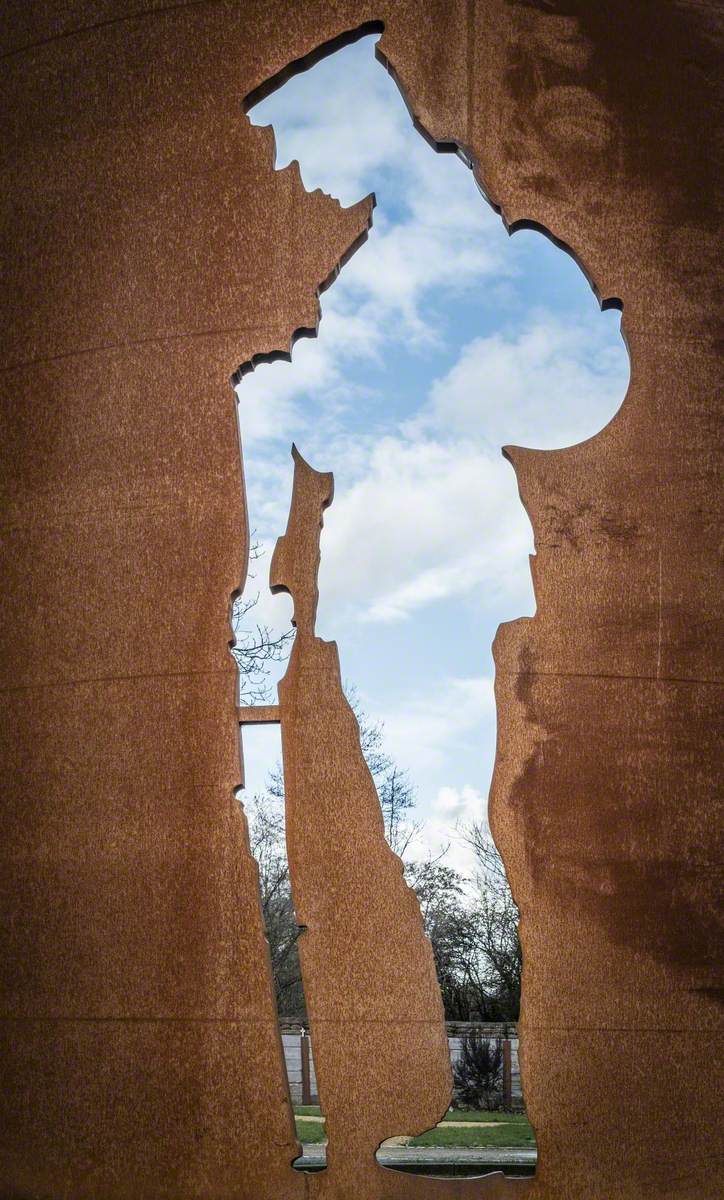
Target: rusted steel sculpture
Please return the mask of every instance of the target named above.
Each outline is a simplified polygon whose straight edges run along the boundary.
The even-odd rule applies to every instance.
[[[281,1060],[255,872],[233,787],[240,784],[233,663],[226,651],[228,595],[244,583],[246,514],[229,376],[258,357],[288,352],[295,331],[316,328],[319,294],[370,224],[370,202],[346,210],[320,193],[306,194],[295,168],[274,172],[272,135],[248,124],[239,102],[362,28],[384,28],[380,54],[400,82],[417,123],[440,148],[459,148],[509,227],[537,225],[574,252],[604,303],[620,303],[633,370],[623,409],[597,438],[555,454],[510,450],[536,537],[536,617],[504,628],[496,644],[499,742],[490,816],[524,920],[523,1083],[540,1150],[536,1180],[519,1188],[545,1200],[717,1200],[723,1191],[716,1039],[721,1033],[715,796],[721,675],[719,369],[721,209],[715,134],[720,103],[722,12],[715,0],[308,0],[256,0],[140,5],[127,0],[7,0],[0,21],[3,142],[2,663],[0,1090],[0,1196],[101,1200],[269,1200],[335,1191],[334,1174],[306,1180],[290,1168],[296,1149]],[[356,1197],[503,1194],[511,1182],[437,1183],[376,1170]]]
[[[402,863],[387,845],[375,786],[361,751],[357,721],[342,691],[337,645],[316,637],[317,577],[322,510],[332,501],[333,476],[312,471],[295,449],[294,489],[287,533],[278,541],[271,567],[271,589],[292,594],[297,633],[286,674],[279,687],[290,877],[297,921],[305,929],[298,943],[314,1048],[320,1099],[327,1120],[329,1187],[336,1183],[351,1195],[375,1172],[374,1153],[382,1140],[395,1134],[422,1132],[441,1119],[451,1100],[451,1074],[443,1010],[430,943],[424,933],[417,897],[404,881]]]

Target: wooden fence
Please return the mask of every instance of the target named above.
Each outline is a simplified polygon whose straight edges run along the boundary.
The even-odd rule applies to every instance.
[[[523,1104],[518,1057],[518,1039],[516,1025],[510,1024],[447,1023],[448,1043],[452,1065],[459,1058],[465,1033],[476,1029],[491,1040],[501,1040],[503,1047],[503,1106],[507,1109],[523,1109]],[[282,1026],[281,1032],[287,1073],[292,1100],[295,1105],[318,1104],[317,1084],[310,1036],[298,1026]]]

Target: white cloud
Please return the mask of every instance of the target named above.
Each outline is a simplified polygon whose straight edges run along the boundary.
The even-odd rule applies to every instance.
[[[461,787],[444,786],[439,789],[435,798],[428,809],[421,837],[414,847],[413,857],[422,860],[428,857],[434,858],[443,853],[447,864],[469,879],[475,875],[476,863],[474,852],[465,840],[464,831],[472,823],[487,823],[487,800],[478,789],[468,784]]]
[[[423,408],[399,429],[390,423],[384,436],[346,419],[366,401],[359,384],[359,361],[376,362],[405,340],[429,343],[437,337],[425,305],[489,278],[492,287],[517,270],[503,226],[477,193],[471,174],[456,157],[435,155],[416,133],[392,82],[373,60],[370,42],[345,49],[294,80],[254,111],[255,121],[273,120],[281,163],[297,156],[307,187],[323,186],[351,204],[367,191],[370,173],[382,180],[388,215],[379,215],[369,241],[345,267],[333,290],[324,296],[320,339],[296,344],[293,363],[260,368],[239,386],[241,431],[245,446],[269,448],[295,438],[314,465],[337,472],[337,499],[326,520],[321,573],[322,609],[339,612],[340,604],[368,621],[399,621],[433,603],[480,589],[488,596],[504,593],[513,613],[533,610],[527,554],[532,547],[530,526],[518,497],[513,471],[499,454],[504,443],[549,447],[571,444],[598,431],[618,408],[625,386],[624,358],[612,346],[610,321],[597,313],[567,324],[546,313],[531,313],[524,328],[476,338],[461,349],[457,363],[433,385]],[[269,539],[282,531],[288,496],[287,477],[270,472],[267,491],[250,483],[253,521]]]
[[[416,339],[437,340],[436,325],[425,317],[424,297],[434,289],[462,290],[487,275],[504,272],[495,245],[461,230],[427,225],[416,216],[405,222],[373,228],[368,245],[352,259],[347,269],[346,284],[361,294],[366,304],[372,304],[380,327],[387,325],[391,317],[403,321],[408,334]]]
[[[525,604],[530,593],[527,557],[531,539],[529,521],[518,500],[513,469],[498,455],[492,456],[467,444],[385,437],[373,445],[366,474],[336,499],[325,519],[320,578],[323,612],[354,603],[368,620],[400,620],[425,604],[481,587]]]
[[[342,293],[354,296],[357,315],[371,305],[370,321],[378,345],[385,340],[391,319],[402,321],[409,337],[435,339],[435,325],[426,319],[424,299],[435,288],[465,289],[486,276],[512,274],[513,268],[502,223],[478,193],[471,173],[455,155],[436,155],[416,132],[394,83],[374,59],[371,43],[346,48],[296,78],[253,110],[252,118],[257,124],[272,123],[277,144],[277,166],[298,160],[304,185],[310,190],[319,187],[350,206],[368,193],[370,176],[379,181],[390,216],[376,210],[369,242],[351,259],[334,291],[339,303]],[[344,354],[344,334],[337,351]]]
[[[598,432],[616,412],[624,395],[628,375],[623,358],[611,345],[609,328],[598,312],[590,320],[564,324],[550,314],[532,313],[522,331],[479,338],[465,345],[451,370],[432,385],[426,419],[433,427],[492,445],[514,444],[542,448],[553,448],[571,445]]]
[[[366,194],[365,179],[389,165],[404,162],[409,117],[402,103],[395,102],[395,85],[376,61],[371,40],[363,46],[350,47],[317,64],[313,70],[295,77],[279,92],[273,94],[254,109],[250,115],[255,124],[273,124],[277,145],[277,167],[281,168],[294,159],[299,161],[304,185],[310,190],[320,188],[336,197],[345,205],[353,204]]]
[[[405,768],[414,764],[416,770],[427,772],[444,765],[449,758],[452,748],[463,745],[473,730],[477,739],[481,726],[494,718],[495,709],[492,680],[484,676],[465,679],[450,679],[439,684],[433,693],[409,697],[396,704],[393,710],[383,713],[385,746],[395,761]]]
[[[479,822],[483,816],[485,805],[480,791],[467,784],[460,788],[445,786],[440,789],[435,800],[434,809],[439,818],[447,829],[459,827],[473,821]]]
[[[429,604],[482,589],[488,597],[504,595],[510,612],[533,611],[527,555],[532,548],[531,528],[518,496],[513,470],[500,454],[502,444],[568,445],[597,431],[615,411],[625,390],[624,366],[595,322],[565,326],[550,316],[535,314],[521,332],[478,338],[464,346],[455,365],[431,387],[428,404],[399,432],[376,438],[370,433],[340,432],[352,395],[325,341],[298,344],[292,366],[258,367],[259,385],[253,389],[254,375],[239,387],[242,436],[249,442],[249,433],[289,441],[294,430],[302,448],[322,469],[337,468],[338,496],[325,521],[321,575],[322,615],[343,605],[371,621],[398,621]],[[265,486],[249,488],[256,523],[271,537],[283,531],[289,495],[290,469],[281,474],[263,460]],[[347,319],[333,308],[328,327],[340,348],[348,338],[360,354],[374,355],[376,348],[365,317]],[[326,412],[311,419],[298,408],[299,396],[327,391]]]
[[[304,338],[298,341],[293,351],[293,362],[261,363],[238,384],[236,389],[239,407],[239,423],[243,445],[249,446],[255,442],[273,439],[288,440],[299,426],[301,418],[297,399],[304,394],[330,388],[338,380],[338,368],[328,341]]]
[[[385,744],[397,763],[410,769],[426,824],[422,854],[450,847],[447,861],[465,873],[473,862],[455,827],[486,815],[484,774],[493,756],[495,716],[491,679],[447,679],[443,655],[410,654],[409,686],[420,691],[392,704],[384,666],[374,682],[375,641],[434,637],[445,618],[440,602],[473,595],[476,617],[467,622],[473,603],[455,607],[461,624],[448,630],[454,646],[474,644],[479,663],[488,649],[479,627],[534,610],[529,564],[532,536],[512,469],[499,453],[503,445],[566,446],[598,432],[616,411],[624,395],[628,369],[613,314],[598,314],[582,284],[580,314],[564,270],[546,258],[547,294],[575,319],[534,310],[530,299],[540,300],[540,262],[518,242],[510,243],[500,221],[478,194],[470,173],[454,156],[435,155],[415,132],[394,85],[374,60],[369,42],[342,51],[295,79],[253,112],[255,122],[274,122],[281,165],[297,157],[306,187],[321,187],[351,205],[375,186],[381,203],[368,241],[344,268],[332,289],[323,295],[319,340],[296,343],[292,363],[259,367],[238,388],[251,521],[271,549],[286,525],[292,477],[289,447],[293,438],[315,468],[335,471],[337,498],[325,517],[320,578],[319,635],[340,636],[343,659],[352,679],[367,676],[369,712],[385,722]],[[440,342],[440,327],[458,351],[457,361],[436,380],[411,417],[396,358]],[[460,346],[473,315],[457,302],[462,296],[488,322],[492,303],[503,297],[501,312],[520,321]],[[289,597],[269,597],[268,556],[259,568],[260,618],[280,628],[292,609]],[[378,628],[414,617],[403,631]]]

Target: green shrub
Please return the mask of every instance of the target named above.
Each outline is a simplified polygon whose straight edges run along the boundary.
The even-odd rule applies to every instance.
[[[503,1100],[502,1085],[503,1063],[502,1040],[488,1037],[473,1029],[463,1036],[460,1056],[454,1065],[453,1072],[455,1099],[458,1106],[483,1110],[496,1110],[502,1107]]]

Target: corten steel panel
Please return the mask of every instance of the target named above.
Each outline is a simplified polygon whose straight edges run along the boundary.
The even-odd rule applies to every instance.
[[[384,0],[207,2],[153,6],[107,3],[10,3],[3,10],[3,579],[3,913],[1,1194],[82,1197],[278,1197],[316,1191],[342,1197],[334,1182],[292,1174],[293,1141],[252,862],[233,788],[240,780],[227,614],[230,592],[244,580],[246,521],[229,375],[252,356],[286,348],[294,329],[316,324],[315,292],[366,228],[369,206],[345,211],[320,193],[307,196],[294,169],[274,173],[271,136],[246,124],[240,101],[289,65],[366,22],[383,21],[382,51],[429,138],[464,147],[485,190],[509,224],[537,223],[573,250],[603,300],[621,300],[633,379],[620,413],[600,435],[568,451],[509,451],[536,535],[536,617],[502,627],[496,642],[499,741],[490,817],[521,910],[525,963],[521,1053],[525,1094],[541,1155],[534,1183],[428,1181],[370,1170],[363,1197],[528,1193],[551,1200],[720,1196],[719,1101],[714,1081],[722,985],[717,973],[716,807],[720,502],[717,234],[720,216],[716,138],[722,21],[718,4],[665,0]]]
[[[312,1035],[320,1104],[325,1115],[328,1140],[325,1194],[344,1196],[375,1194],[382,1174],[373,1157],[382,1140],[401,1133],[421,1133],[441,1119],[449,1106],[452,1084],[448,1043],[431,944],[425,936],[417,896],[404,880],[402,863],[386,843],[382,815],[373,779],[362,754],[358,723],[343,692],[337,646],[315,636],[321,515],[333,498],[333,476],[312,470],[294,447],[294,484],[287,532],[277,542],[270,573],[271,590],[289,592],[293,598],[296,635],[288,666],[278,689],[285,789],[286,835],[293,902],[297,920],[304,930],[299,940],[300,960]]]
[[[3,1196],[244,1197],[299,1195],[305,1183],[289,1166],[296,1153],[253,862],[235,789],[241,780],[235,704],[235,666],[228,653],[230,595],[243,583],[248,539],[231,373],[253,355],[287,347],[296,328],[317,323],[316,290],[368,226],[369,202],[347,211],[320,193],[308,197],[295,170],[274,173],[272,136],[249,126],[240,102],[251,81],[229,63],[230,46],[244,62],[245,23],[240,7],[199,6],[100,25],[56,39],[37,5],[35,47],[9,55],[3,63],[3,542],[2,685],[3,697],[2,912],[0,1192]]]

